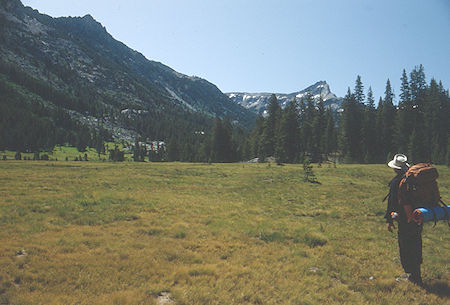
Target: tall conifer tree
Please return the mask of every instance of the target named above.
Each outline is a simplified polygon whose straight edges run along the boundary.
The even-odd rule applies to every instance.
[[[394,99],[394,94],[391,86],[389,78],[386,83],[385,96],[383,101],[382,118],[382,140],[384,151],[383,151],[385,159],[389,159],[396,149],[394,142],[394,131],[396,115],[396,110],[393,103]]]
[[[326,126],[325,111],[322,98],[318,98],[317,107],[315,116],[313,120],[313,136],[312,140],[313,144],[312,156],[314,160],[318,162],[322,162],[322,155],[324,151],[324,134]]]
[[[274,155],[278,135],[277,132],[281,115],[281,108],[279,104],[275,94],[272,94],[269,100],[268,111],[268,115],[266,119],[265,117],[264,127],[261,139],[261,143],[260,143],[262,155],[263,158]]]
[[[343,113],[341,119],[341,139],[340,144],[341,148],[344,158],[347,162],[361,162],[363,159],[361,148],[361,144],[362,140],[361,137],[362,109],[363,105],[358,102],[355,98],[355,95],[351,93],[350,87],[348,89],[347,95],[344,97],[343,108]]]
[[[357,103],[362,104],[363,104],[365,97],[364,92],[364,88],[363,84],[361,80],[361,76],[359,74],[355,82],[354,97]]]
[[[376,161],[376,138],[377,134],[376,129],[376,114],[375,103],[373,95],[372,89],[373,88],[369,87],[367,95],[367,102],[364,108],[364,118],[362,126],[362,147],[364,155],[364,163],[372,163]]]
[[[394,141],[396,145],[399,152],[406,152],[408,146],[409,136],[412,132],[414,128],[413,106],[411,100],[411,92],[407,74],[404,69],[401,78],[400,98],[398,108],[398,113],[396,122],[395,137]]]
[[[299,141],[299,121],[298,104],[295,98],[287,106],[282,112],[279,131],[278,143],[276,151],[276,157],[278,161],[292,163],[297,161],[299,149],[298,145]]]
[[[427,134],[424,114],[425,110],[425,93],[426,85],[424,69],[422,65],[420,65],[412,70],[410,74],[410,94],[412,110],[411,111],[411,118],[414,122],[413,129],[410,134],[408,146],[409,151],[414,152],[414,162],[424,162],[430,158],[429,154],[427,152],[427,148],[430,144]]]
[[[326,129],[324,137],[325,137],[324,144],[324,153],[328,156],[332,153],[337,151],[337,138],[335,122],[331,108],[327,108],[325,112],[326,124]]]

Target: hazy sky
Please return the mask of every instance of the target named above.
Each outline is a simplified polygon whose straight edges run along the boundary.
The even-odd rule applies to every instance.
[[[366,90],[371,86],[377,99],[383,95],[386,81],[389,77],[397,97],[400,91],[400,77],[404,68],[408,73],[416,66],[423,63],[428,82],[432,77],[443,82],[445,88],[450,88],[450,0],[237,0],[71,0],[22,0],[23,3],[53,17],[91,15],[104,26],[113,37],[140,52],[149,59],[161,62],[184,74],[202,77],[215,84],[224,92],[236,91],[289,93],[301,90],[320,80],[325,80],[330,84],[331,90],[339,96],[344,96],[348,87],[354,88],[356,76],[360,74]]]

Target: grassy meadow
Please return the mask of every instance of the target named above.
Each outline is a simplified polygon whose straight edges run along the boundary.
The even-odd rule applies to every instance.
[[[426,224],[423,235],[424,263],[422,267],[425,287],[418,287],[404,280],[399,258],[396,234],[387,232],[383,217],[386,204],[380,202],[388,190],[386,185],[393,176],[393,171],[382,165],[340,165],[336,168],[326,165],[312,168],[321,184],[303,183],[303,165],[237,164],[134,163],[43,161],[8,161],[0,161],[0,304],[164,304],[160,296],[165,295],[167,304],[450,304],[450,233],[447,223]],[[441,194],[445,201],[450,202],[450,168],[438,167]]]
[[[87,147],[85,152],[79,152],[76,147],[66,146],[55,146],[52,151],[45,151],[40,153],[40,157],[47,155],[50,161],[75,161],[76,158],[78,162],[79,161],[84,160],[86,154],[88,161],[109,161],[109,152],[100,154],[98,154],[95,148]],[[133,161],[133,155],[130,149],[125,149],[124,144],[118,143],[109,142],[105,144],[106,150],[113,149],[116,145],[120,150],[124,151],[124,157],[126,161]],[[5,151],[0,151],[0,160],[14,160],[16,152],[7,150]],[[22,160],[33,160],[34,157],[34,153],[26,152],[21,152]]]

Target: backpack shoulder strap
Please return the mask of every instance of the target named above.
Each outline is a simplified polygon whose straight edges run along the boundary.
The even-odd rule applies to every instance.
[[[449,213],[447,209],[448,206],[442,201],[442,199],[439,200],[439,202],[444,206],[442,207],[444,210],[446,219],[449,227],[450,227],[450,222]]]

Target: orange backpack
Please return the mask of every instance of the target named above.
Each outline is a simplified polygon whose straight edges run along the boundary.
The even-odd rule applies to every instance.
[[[429,208],[438,206],[441,200],[437,182],[436,180],[439,176],[436,168],[429,163],[419,163],[409,168],[405,174],[404,178],[399,183],[398,201],[400,206],[404,208],[409,221],[413,220],[413,210],[420,207]]]

